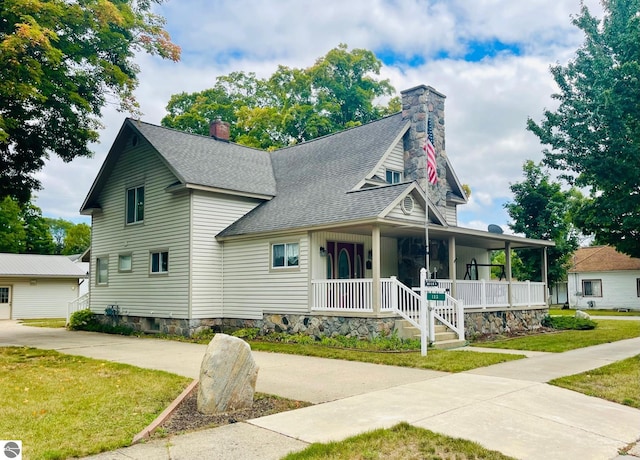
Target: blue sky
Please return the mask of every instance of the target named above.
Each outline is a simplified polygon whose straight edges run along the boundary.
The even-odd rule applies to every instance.
[[[268,77],[280,65],[305,68],[341,43],[374,51],[383,63],[380,78],[388,78],[398,92],[420,84],[430,85],[447,96],[445,107],[446,152],[461,181],[472,188],[470,203],[459,208],[459,225],[486,230],[488,224],[499,224],[507,231],[508,217],[502,205],[512,199],[509,184],[522,180],[522,165],[527,158],[538,162],[542,157],[542,147],[534,136],[525,129],[527,116],[539,121],[544,109],[555,107],[550,95],[556,90],[549,71],[549,65],[568,62],[583,41],[580,31],[571,25],[571,16],[579,12],[580,0],[530,0],[526,2],[509,0],[334,0],[170,0],[155,9],[167,20],[166,27],[173,39],[182,49],[182,60],[177,64],[146,55],[137,56],[140,83],[136,93],[145,121],[159,124],[170,96],[175,93],[200,91],[214,85],[216,77],[235,71],[255,72],[259,77]],[[103,128],[93,159],[77,159],[68,165],[56,158],[51,158],[38,176],[44,186],[35,200],[46,216],[88,223],[89,219],[79,215],[78,211],[126,115],[108,106],[103,113]],[[597,0],[585,0],[585,4],[598,16],[602,13]]]

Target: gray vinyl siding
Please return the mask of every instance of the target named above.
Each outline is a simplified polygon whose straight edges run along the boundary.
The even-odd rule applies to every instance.
[[[164,164],[156,152],[142,141],[136,148],[128,147],[121,155],[98,198],[103,211],[93,216],[92,250],[91,255],[91,310],[102,314],[108,305],[118,304],[121,313],[136,316],[189,318],[189,226],[190,204],[189,193],[168,193],[165,189],[176,182],[176,178]],[[126,189],[144,184],[144,222],[125,225],[125,215]],[[150,251],[169,251],[169,273],[160,275],[150,275]],[[96,260],[100,257],[108,257],[108,286],[96,286]],[[118,254],[132,254],[132,271],[118,273]]]
[[[402,180],[404,180],[404,150],[402,141],[399,141],[394,147],[391,153],[387,157],[380,168],[375,174],[382,178],[386,178],[386,170],[389,169],[396,171],[402,172]]]
[[[447,206],[445,207],[439,208],[440,212],[443,214],[448,225],[453,226],[457,226],[457,210],[455,206]]]
[[[14,278],[6,279],[2,278],[0,282],[0,286],[11,286],[11,300],[12,308],[11,315],[12,319],[53,318],[66,318],[68,303],[78,298],[78,279],[34,279],[34,285],[31,279]]]
[[[283,237],[236,241],[224,241],[224,314],[225,318],[260,319],[264,313],[305,313],[309,311],[309,240],[306,233]],[[271,245],[275,243],[295,243],[299,243],[299,268],[291,269],[271,269]]]
[[[222,317],[224,313],[223,302],[223,243],[218,242],[215,237],[218,233],[259,204],[260,200],[199,191],[194,191],[192,195],[192,229],[191,233],[192,247],[191,253],[192,269],[191,279],[192,319]]]
[[[424,208],[414,197],[414,206],[413,210],[410,215],[403,212],[401,204],[399,204],[391,211],[387,214],[386,218],[394,219],[399,220],[408,221],[424,225],[425,219],[425,213]]]

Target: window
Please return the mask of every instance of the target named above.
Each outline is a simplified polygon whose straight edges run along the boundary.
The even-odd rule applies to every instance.
[[[144,220],[144,187],[142,186],[127,189],[126,216],[126,224],[141,222]]]
[[[0,287],[0,304],[8,304],[9,302],[9,287]]]
[[[636,279],[637,289],[637,296],[640,297],[640,278],[638,278]]]
[[[602,297],[602,289],[601,280],[583,280],[582,282],[583,292],[583,296],[588,297]]]
[[[151,252],[151,274],[157,274],[168,273],[169,260],[168,251],[162,252]]]
[[[299,263],[299,243],[285,243],[281,244],[272,244],[272,268],[279,268],[298,267]]]
[[[108,257],[100,257],[96,259],[96,285],[108,285]]]
[[[132,271],[132,255],[130,254],[121,254],[119,255],[118,264],[118,271],[121,272],[128,272]]]
[[[391,184],[395,184],[401,182],[402,178],[402,173],[398,171],[387,169],[386,172],[386,181]]]

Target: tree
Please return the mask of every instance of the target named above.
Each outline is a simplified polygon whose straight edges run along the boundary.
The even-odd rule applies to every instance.
[[[525,280],[530,279],[530,274],[528,270],[526,270],[522,261],[514,249],[511,252],[511,270],[513,278],[517,280]],[[505,250],[492,251],[491,258],[491,264],[506,265],[506,257]],[[491,267],[491,278],[499,279],[502,273],[499,267]]]
[[[86,249],[90,247],[91,239],[91,227],[88,225],[83,223],[79,223],[70,228],[66,233],[64,240],[64,246],[61,252],[63,255],[79,254],[83,253]]]
[[[22,206],[21,216],[26,235],[25,242],[24,252],[30,254],[56,254],[56,246],[54,242],[46,220],[42,216],[41,209],[31,203],[27,203]]]
[[[556,65],[550,69],[560,91],[551,96],[561,103],[555,111],[545,111],[540,125],[529,118],[528,127],[549,149],[544,150],[544,163],[550,167],[563,171],[563,178],[579,187],[588,189],[589,195],[575,212],[575,224],[586,234],[594,234],[597,241],[614,246],[618,250],[634,257],[640,257],[640,121],[640,0],[603,0],[604,17],[600,20],[591,15],[587,7],[583,6],[579,15],[572,22],[585,33],[585,42],[577,51],[574,59],[564,66]]]
[[[554,241],[556,246],[548,248],[548,284],[552,285],[565,279],[570,258],[578,246],[578,234],[571,222],[573,213],[580,203],[582,197],[576,190],[562,191],[560,183],[551,181],[549,175],[543,172],[541,167],[529,160],[523,165],[524,181],[510,185],[510,189],[514,195],[514,200],[504,205],[513,222],[508,225],[514,232],[523,234],[527,237]],[[542,280],[540,249],[519,249],[517,253],[523,264],[523,276],[532,281]]]
[[[0,252],[13,253],[19,253],[23,252],[25,245],[26,233],[22,222],[20,205],[17,201],[10,197],[5,197],[0,203]]]
[[[65,240],[69,232],[73,229],[75,225],[74,223],[61,218],[44,218],[47,224],[50,232],[53,238],[55,245],[55,254],[62,254],[65,246]]]
[[[401,107],[399,98],[392,98],[386,106],[375,105],[374,100],[379,97],[392,95],[394,91],[388,80],[376,80],[382,64],[371,51],[359,49],[348,51],[346,45],[340,45],[321,58],[310,68],[298,69],[281,66],[267,79],[258,79],[254,73],[234,72],[226,76],[217,77],[215,87],[196,93],[183,93],[172,96],[167,106],[168,114],[162,119],[162,125],[193,133],[209,135],[209,122],[219,118],[230,123],[230,140],[241,144],[262,149],[273,149],[305,141],[373,120],[385,115],[399,111]]]
[[[45,158],[54,153],[67,162],[74,158],[92,156],[87,144],[98,139],[99,117],[105,104],[116,104],[122,110],[136,111],[137,107],[133,92],[137,85],[138,68],[134,61],[135,53],[142,51],[178,61],[180,52],[163,29],[164,20],[151,12],[151,5],[162,0],[5,0],[0,3],[0,126],[0,198],[12,196],[22,203],[29,201],[32,191],[40,188],[40,182],[32,175],[43,167]]]

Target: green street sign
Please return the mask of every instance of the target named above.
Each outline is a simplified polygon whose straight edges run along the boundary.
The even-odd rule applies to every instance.
[[[427,300],[440,301],[444,301],[445,299],[445,293],[433,292],[427,292]]]

